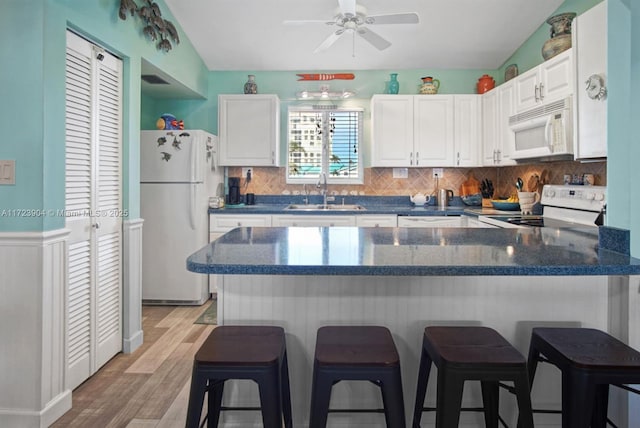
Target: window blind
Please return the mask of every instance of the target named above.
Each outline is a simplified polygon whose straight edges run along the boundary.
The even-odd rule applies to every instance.
[[[356,183],[362,180],[360,147],[362,111],[358,110],[326,110],[290,109],[289,114],[288,173],[286,178],[312,181],[318,179],[323,172],[331,181]]]

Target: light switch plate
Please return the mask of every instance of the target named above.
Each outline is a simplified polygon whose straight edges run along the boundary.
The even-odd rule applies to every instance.
[[[433,178],[443,178],[443,168],[433,168]]]
[[[393,178],[408,178],[408,168],[393,168]]]
[[[0,160],[0,185],[15,185],[15,160]]]

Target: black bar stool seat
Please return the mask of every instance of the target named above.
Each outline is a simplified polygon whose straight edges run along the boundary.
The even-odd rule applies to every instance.
[[[423,407],[432,362],[437,368],[436,428],[450,428],[458,426],[460,415],[461,406],[464,384],[466,380],[476,380],[481,382],[485,421],[487,427],[498,427],[499,381],[513,381],[522,427],[533,428],[533,419],[526,363],[524,356],[496,331],[490,328],[478,326],[433,326],[425,328],[412,426],[416,428],[420,427],[422,412],[429,409]]]
[[[609,385],[636,384],[640,383],[640,353],[617,339],[600,330],[587,328],[561,328],[539,327],[532,330],[528,360],[530,381],[532,386],[538,361],[549,362],[559,368],[562,374],[562,428],[582,428],[590,426],[594,428],[605,428],[607,421],[607,413]]]
[[[324,428],[327,422],[330,400],[332,386],[342,380],[360,380],[371,381],[380,387],[381,391],[387,428],[406,428],[399,356],[390,332],[387,328],[379,326],[325,326],[318,329],[316,342],[309,428]],[[370,409],[356,409],[352,411],[381,411]]]
[[[283,417],[286,428],[292,428],[292,417],[285,336],[284,330],[280,327],[268,326],[220,326],[215,328],[196,353],[194,360],[186,424],[187,428],[199,428],[205,394],[208,393],[208,427],[217,427],[221,410],[261,410],[264,428],[281,428]],[[222,400],[225,381],[232,379],[251,379],[258,384],[260,400],[260,408],[244,408],[222,407]]]

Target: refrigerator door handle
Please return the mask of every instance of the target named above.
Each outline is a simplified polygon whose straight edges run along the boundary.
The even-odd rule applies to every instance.
[[[201,181],[201,177],[200,164],[197,158],[199,150],[198,149],[200,145],[198,144],[200,140],[195,136],[191,136],[190,153],[190,166],[191,182],[197,182]]]
[[[191,229],[194,230],[196,229],[196,222],[195,218],[196,212],[196,206],[197,188],[198,184],[191,182],[189,192],[189,220]]]

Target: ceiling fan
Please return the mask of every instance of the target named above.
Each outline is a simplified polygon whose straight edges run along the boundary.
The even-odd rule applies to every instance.
[[[367,15],[367,11],[363,6],[356,4],[356,0],[338,0],[339,7],[336,10],[336,14],[332,20],[288,20],[284,21],[284,25],[296,25],[314,23],[324,23],[327,25],[334,25],[339,27],[325,39],[314,51],[314,54],[325,50],[332,46],[344,33],[351,32],[355,39],[355,34],[357,34],[378,49],[383,50],[391,46],[390,42],[365,26],[365,25],[400,24],[416,24],[420,21],[417,13],[401,13],[378,15]]]

